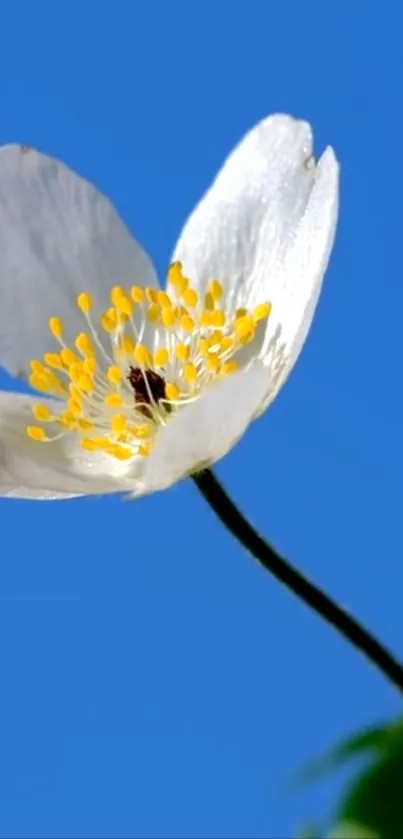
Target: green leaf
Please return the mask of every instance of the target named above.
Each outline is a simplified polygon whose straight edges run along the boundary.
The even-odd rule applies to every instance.
[[[340,821],[355,822],[371,830],[382,839],[402,839],[403,835],[403,728],[401,724],[392,728],[386,751],[374,763],[370,768],[365,770],[351,787],[345,796],[338,813]]]
[[[311,762],[297,772],[291,782],[292,787],[304,786],[320,778],[348,760],[363,754],[370,756],[374,754],[381,754],[389,742],[392,725],[374,727],[354,735],[342,741],[321,757]]]
[[[331,833],[327,835],[327,839],[381,839],[380,835],[369,830],[354,822],[343,822],[336,826],[336,827]]]

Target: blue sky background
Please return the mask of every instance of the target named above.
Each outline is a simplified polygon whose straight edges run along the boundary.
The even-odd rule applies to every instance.
[[[308,118],[314,124],[317,152],[333,143],[342,165],[341,217],[336,246],[315,322],[301,360],[275,405],[219,467],[217,472],[242,508],[278,548],[378,633],[397,652],[403,653],[402,566],[402,250],[401,13],[394,2],[219,2],[19,2],[2,5],[0,37],[0,142],[19,141],[58,156],[108,194],[163,273],[180,226],[232,146],[251,125],[269,112],[280,110]],[[189,481],[168,492],[129,505],[117,497],[55,504],[0,501],[0,837],[288,837],[308,818],[329,812],[340,784],[334,780],[290,798],[282,783],[296,767],[354,728],[399,712],[399,697],[362,658],[255,565],[216,521]]]

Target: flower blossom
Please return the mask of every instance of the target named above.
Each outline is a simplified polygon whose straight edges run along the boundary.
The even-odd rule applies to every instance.
[[[0,392],[0,496],[47,499],[126,491],[133,498],[165,487],[214,463],[232,448],[252,421],[271,404],[296,361],[310,327],[334,239],[338,207],[338,164],[329,146],[317,162],[313,158],[311,126],[285,115],[272,115],[257,124],[231,153],[212,185],[188,218],[175,247],[164,290],[160,287],[150,259],[128,231],[109,201],[87,182],[59,162],[25,146],[11,145],[0,148],[0,363],[7,372],[29,384],[36,394]]]

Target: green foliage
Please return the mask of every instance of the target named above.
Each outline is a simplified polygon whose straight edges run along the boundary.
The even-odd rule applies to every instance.
[[[321,759],[309,765],[299,777],[299,781],[306,783],[316,779],[345,762],[362,755],[366,760],[365,768],[361,770],[345,792],[336,810],[336,825],[328,835],[328,839],[403,839],[403,720],[393,724],[369,729],[343,741]]]

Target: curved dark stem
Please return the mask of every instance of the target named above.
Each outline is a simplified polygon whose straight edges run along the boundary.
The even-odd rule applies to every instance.
[[[324,592],[312,583],[271,547],[254,529],[245,518],[227,494],[211,470],[208,469],[192,477],[195,483],[206,500],[219,518],[246,549],[249,553],[253,555],[264,568],[332,626],[358,650],[363,654],[397,687],[403,692],[403,667],[381,643]]]

